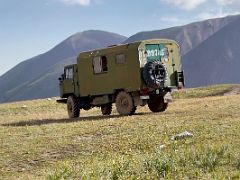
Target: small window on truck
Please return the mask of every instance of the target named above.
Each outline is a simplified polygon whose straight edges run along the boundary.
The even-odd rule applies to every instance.
[[[116,55],[116,64],[124,64],[125,62],[125,54],[120,54]]]
[[[147,60],[148,62],[155,61],[161,61],[168,62],[169,58],[169,54],[168,49],[165,44],[146,44],[146,50]]]
[[[102,65],[101,63],[102,67],[102,72],[107,72],[108,71],[107,60],[106,56],[102,56],[101,59]]]
[[[97,74],[101,73],[106,72],[108,71],[107,58],[106,56],[97,56],[99,57],[94,57],[93,60],[93,70],[95,74]]]
[[[65,75],[66,79],[73,79],[73,67],[69,67],[71,68],[67,68],[65,71]]]

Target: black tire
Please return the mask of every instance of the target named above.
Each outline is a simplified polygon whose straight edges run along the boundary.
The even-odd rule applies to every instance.
[[[112,111],[112,103],[108,103],[108,104],[101,105],[101,109],[102,115],[110,115]]]
[[[159,95],[153,95],[151,96],[150,97],[150,98],[148,102],[148,106],[151,111],[154,112],[162,112],[166,110],[168,106],[168,105],[169,104],[164,102],[164,97]]]
[[[124,91],[120,91],[122,92],[119,92],[116,98],[116,106],[117,110],[120,115],[133,115],[135,113],[136,109],[132,96],[128,93]]]
[[[137,107],[135,105],[130,114],[130,115],[134,115],[136,111]]]
[[[69,118],[76,118],[80,116],[80,109],[78,105],[78,101],[76,97],[74,96],[69,96],[67,100],[67,107]]]
[[[157,88],[162,88],[164,87],[164,83],[166,76],[166,72],[165,67],[160,63],[162,62],[157,61],[147,62],[143,69],[142,73],[142,77],[144,81],[148,87]]]

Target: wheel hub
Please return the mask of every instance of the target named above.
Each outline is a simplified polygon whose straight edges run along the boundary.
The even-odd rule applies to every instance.
[[[124,97],[121,101],[121,106],[123,107],[127,107],[129,104],[128,100],[125,98]]]

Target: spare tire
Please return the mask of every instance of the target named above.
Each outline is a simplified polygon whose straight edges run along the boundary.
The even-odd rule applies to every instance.
[[[154,61],[146,63],[143,69],[142,73],[142,77],[144,81],[148,87],[157,88],[162,88],[164,87],[164,83],[166,76],[166,72],[165,67],[160,63],[162,62],[157,61]]]

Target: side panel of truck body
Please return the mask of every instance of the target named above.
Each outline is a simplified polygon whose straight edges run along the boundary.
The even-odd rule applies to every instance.
[[[106,49],[97,50],[89,52],[81,53],[78,58],[77,61],[78,70],[79,90],[81,96],[92,96],[97,95],[110,94],[114,93],[114,91],[119,89],[123,89],[129,92],[139,90],[141,83],[141,78],[140,65],[138,55],[138,47],[140,43],[133,43],[129,45],[124,45],[111,47]],[[94,58],[100,57],[105,56],[107,60],[107,71],[100,73],[94,73]],[[124,56],[124,61],[120,63],[117,63],[117,55]]]

